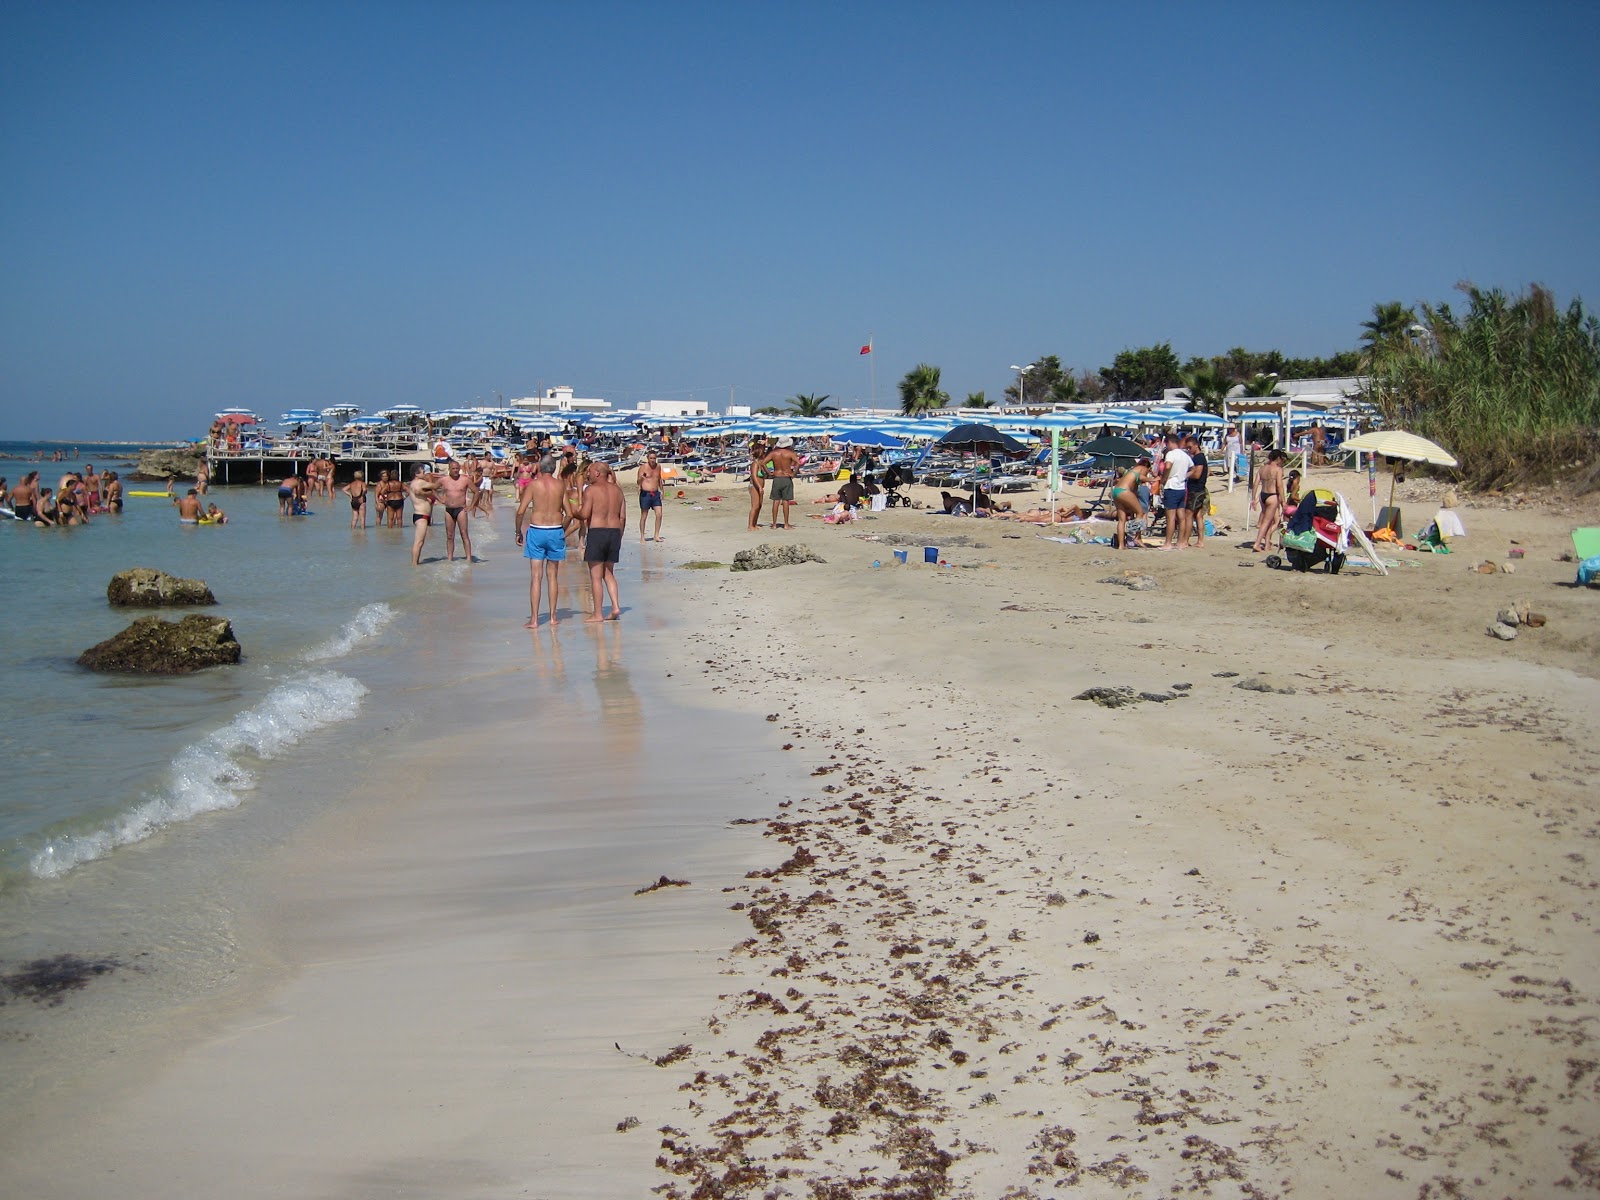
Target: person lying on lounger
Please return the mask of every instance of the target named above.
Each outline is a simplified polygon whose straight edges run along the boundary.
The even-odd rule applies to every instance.
[[[1010,512],[1012,507],[1011,502],[996,502],[985,492],[979,491],[975,498],[968,494],[954,495],[946,491],[940,491],[945,513],[950,514],[955,513],[966,514],[972,511],[975,502],[977,509],[993,512]]]
[[[1048,508],[1041,508],[1015,513],[994,513],[996,519],[1012,520],[1042,524],[1072,522],[1086,519],[1093,514],[1076,504],[1070,504],[1055,510],[1053,515]]]

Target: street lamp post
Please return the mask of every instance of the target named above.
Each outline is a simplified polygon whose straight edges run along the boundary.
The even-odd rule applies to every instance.
[[[1022,367],[1012,363],[1009,368],[1018,373],[1018,396],[1019,406],[1025,406],[1025,376],[1037,364],[1029,364]]]

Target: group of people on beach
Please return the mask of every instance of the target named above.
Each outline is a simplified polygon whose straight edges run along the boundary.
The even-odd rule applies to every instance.
[[[0,509],[7,509],[14,518],[41,528],[87,525],[92,515],[121,513],[124,505],[123,487],[116,471],[97,472],[92,464],[86,464],[83,472],[69,471],[62,474],[55,487],[41,486],[37,470],[27,472],[15,486],[11,486],[6,478],[0,476]]]
[[[515,537],[530,567],[530,616],[524,627],[536,629],[548,593],[548,625],[558,624],[557,601],[560,565],[566,559],[568,531],[575,531],[590,575],[593,608],[585,621],[619,620],[621,609],[615,571],[626,526],[626,501],[611,466],[597,461],[580,463],[574,450],[519,463]],[[646,517],[652,511],[657,515],[655,540],[660,541],[661,471],[654,453],[640,470],[640,537],[643,542]],[[610,597],[610,617],[604,614],[604,600]]]

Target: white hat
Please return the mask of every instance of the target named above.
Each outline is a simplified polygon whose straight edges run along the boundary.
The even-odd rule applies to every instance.
[[[777,444],[777,448],[789,448],[793,446],[793,441],[792,437],[785,436],[778,439]]]

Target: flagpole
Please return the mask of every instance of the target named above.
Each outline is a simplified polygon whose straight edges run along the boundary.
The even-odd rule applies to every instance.
[[[875,413],[876,405],[875,370],[875,335],[869,335],[869,351],[870,407]]]

